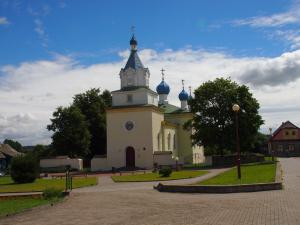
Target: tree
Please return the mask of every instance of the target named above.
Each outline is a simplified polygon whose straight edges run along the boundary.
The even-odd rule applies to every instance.
[[[32,183],[38,176],[39,175],[38,164],[35,158],[31,155],[22,155],[16,157],[12,159],[11,167],[10,171],[12,179],[17,183]]]
[[[60,155],[67,155],[71,157],[85,157],[91,153],[89,149],[91,137],[85,117],[81,112],[79,108],[75,106],[71,106],[69,107],[60,107],[53,113],[53,117],[51,120],[51,124],[47,126],[47,130],[55,132],[52,136],[52,145],[56,151]]]
[[[23,146],[17,141],[12,140],[8,139],[5,139],[3,143],[6,144],[10,145],[12,148],[20,152],[22,152],[23,148]]]
[[[106,116],[105,111],[106,107],[111,106],[111,96],[110,92],[106,90],[101,93],[99,89],[90,89],[84,93],[75,95],[73,102],[73,106],[78,107],[82,113],[85,117],[88,127],[88,129],[91,135],[91,142],[90,146],[91,154],[88,156],[91,157],[96,154],[106,154]]]
[[[224,154],[224,151],[235,152],[235,115],[232,109],[233,104],[237,103],[241,108],[238,114],[239,120],[239,133],[240,137],[241,151],[250,151],[254,149],[254,142],[259,128],[263,123],[262,117],[258,114],[259,104],[249,91],[248,87],[244,85],[239,85],[229,79],[217,78],[216,80],[203,83],[202,85],[195,90],[195,98],[190,100],[191,112],[194,113],[194,118],[186,124],[186,127],[192,127],[195,131],[192,136],[193,142],[195,144],[201,142],[205,148],[218,154]]]

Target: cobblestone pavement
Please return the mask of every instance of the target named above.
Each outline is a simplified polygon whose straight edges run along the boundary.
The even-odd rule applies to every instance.
[[[120,184],[119,188],[115,187],[110,189],[104,188],[100,185],[95,188],[88,191],[74,192],[72,196],[62,203],[51,206],[33,209],[33,210],[0,220],[0,224],[11,224],[15,225],[20,224],[24,225],[47,224],[51,225],[56,224],[64,225],[71,224],[97,224],[104,225],[108,224],[121,225],[144,225],[148,224],[161,225],[250,225],[300,225],[300,158],[290,158],[286,159],[280,159],[284,173],[284,190],[252,193],[220,194],[193,194],[161,193],[151,189],[152,183],[149,183],[149,188],[145,188],[144,183],[137,189],[135,183],[126,184],[126,188]],[[111,187],[114,185],[106,183],[107,187]],[[109,182],[108,178],[105,182]]]

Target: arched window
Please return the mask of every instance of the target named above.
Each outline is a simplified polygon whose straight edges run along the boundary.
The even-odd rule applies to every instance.
[[[176,149],[176,135],[174,133],[173,138],[173,149]]]
[[[171,146],[171,135],[169,132],[167,139],[167,145],[168,143],[167,149],[170,150]]]
[[[160,133],[158,133],[157,138],[157,148],[159,152],[161,148],[160,147]]]

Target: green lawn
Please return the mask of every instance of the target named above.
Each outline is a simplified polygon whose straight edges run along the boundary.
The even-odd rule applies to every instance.
[[[241,167],[241,171],[242,177],[240,181],[237,177],[237,171],[236,167],[231,169],[230,170],[216,176],[207,180],[203,181],[197,184],[206,185],[225,185],[244,184],[265,183],[273,182],[275,181],[276,171],[276,163],[263,163],[261,164],[256,164],[242,165]]]
[[[140,174],[130,175],[116,176],[112,176],[112,179],[116,182],[130,182],[149,181],[155,181],[172,180],[179,179],[192,178],[204,175],[205,174],[209,172],[207,171],[185,170],[182,170],[184,171],[177,171],[179,172],[173,171],[172,174],[171,173],[170,177],[162,177],[157,173],[152,173]]]
[[[0,193],[7,192],[25,192],[38,191],[42,191],[47,188],[54,188],[63,190],[65,187],[65,179],[36,179],[35,182],[31,183],[19,184],[14,183],[12,179],[9,177],[0,177]],[[88,178],[82,177],[74,177],[73,180],[73,188],[78,188],[86,186],[96,185],[97,183],[97,178],[95,177],[86,177]]]
[[[33,198],[27,197],[29,198],[24,198],[8,199],[0,200],[0,217],[5,216],[9,214],[14,214],[25,210],[26,209],[32,208],[40,205],[44,205],[50,203],[52,203],[60,201],[60,199],[53,199],[49,200],[42,198]]]

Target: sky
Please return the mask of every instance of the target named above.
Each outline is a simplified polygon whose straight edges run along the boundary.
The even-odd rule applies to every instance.
[[[299,109],[300,81],[300,1],[281,0],[247,1],[229,0],[225,1],[209,0],[198,1],[186,0],[153,0],[149,1],[119,0],[104,1],[98,0],[85,1],[81,0],[0,0],[0,143],[6,138],[17,140],[24,145],[47,144],[51,142],[51,133],[45,129],[56,107],[70,105],[73,96],[92,88],[115,90],[120,88],[119,71],[124,67],[129,54],[129,41],[132,35],[131,26],[135,27],[134,32],[138,42],[139,55],[143,63],[150,71],[150,87],[155,90],[161,79],[160,70],[165,68],[165,79],[172,89],[168,98],[169,102],[179,106],[178,94],[181,90],[181,80],[184,79],[186,86],[191,85],[194,90],[204,82],[219,77],[230,78],[238,83],[247,85],[260,104],[260,112],[265,122],[260,131],[267,133],[269,128],[276,129],[282,122],[289,120],[300,127]]]

